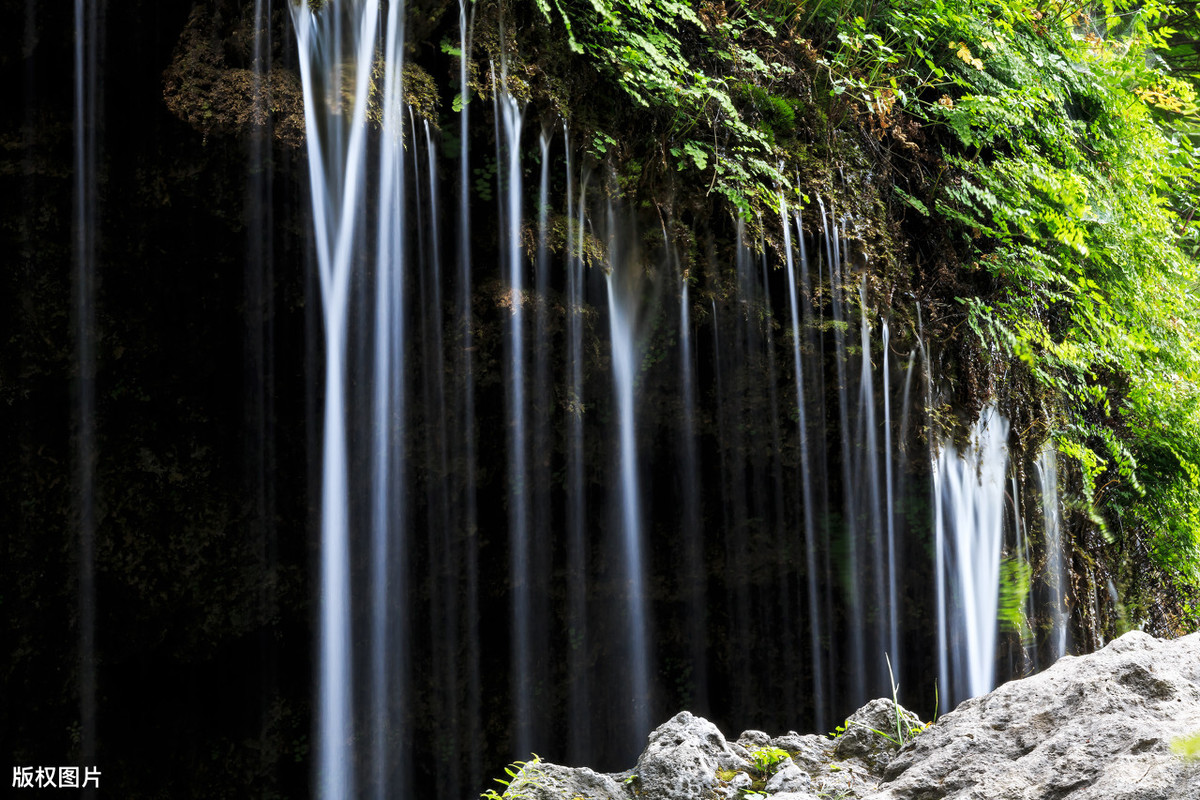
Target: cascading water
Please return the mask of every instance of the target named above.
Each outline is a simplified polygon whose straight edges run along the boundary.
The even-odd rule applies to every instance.
[[[352,649],[351,496],[364,490],[350,480],[346,362],[352,285],[363,268],[360,212],[369,187],[366,109],[380,21],[377,0],[361,0],[316,12],[304,5],[290,5],[298,44],[307,128],[314,233],[325,324],[325,395],[321,507],[321,607],[319,633],[316,782],[320,797],[352,796],[363,783],[374,797],[404,790],[390,779],[407,772],[403,758],[389,759],[388,742],[401,727],[395,712],[402,701],[406,646],[398,633],[404,621],[404,459],[402,451],[405,389],[402,382],[404,343],[403,300],[405,245],[403,120],[400,101],[405,4],[390,3],[384,36],[383,117],[376,169],[376,232],[373,238],[375,283],[372,412],[377,435],[370,444],[370,622],[368,682],[369,775],[356,775],[354,662]]]
[[[846,319],[844,265],[838,224],[832,213],[827,217],[822,203],[821,208],[822,222],[825,228],[826,261],[829,275],[837,388],[838,429],[841,453],[844,552],[846,561],[840,565],[849,614],[856,621],[866,621],[862,591],[862,578],[857,567],[864,562],[855,489],[857,485],[854,469],[854,438],[850,435],[849,388],[847,366],[849,362],[846,340],[850,322]],[[858,703],[867,700],[867,675],[865,669],[867,662],[866,625],[856,623],[850,632],[850,672],[851,696]]]
[[[882,375],[884,414],[884,456],[886,496],[883,511],[886,517],[887,602],[888,650],[893,680],[898,683],[901,675],[900,630],[899,616],[901,611],[898,594],[898,556],[895,523],[896,514],[894,501],[893,482],[891,400],[890,393],[890,328],[886,318],[881,320],[882,353],[880,370]]]
[[[463,649],[466,665],[465,740],[478,742],[481,738],[482,698],[479,619],[477,613],[479,593],[477,491],[476,482],[475,385],[473,355],[475,348],[472,320],[471,191],[470,179],[468,62],[466,56],[470,51],[475,5],[471,3],[471,14],[467,13],[468,0],[459,0],[459,58],[458,87],[461,106],[459,132],[459,172],[457,257],[458,261],[456,302],[452,330],[458,345],[458,355],[455,360],[458,393],[455,408],[455,456],[463,464],[461,484],[456,487],[456,529],[466,534],[466,541],[462,548],[463,604],[466,611]],[[479,748],[467,747],[467,780],[471,786],[479,785],[482,772],[482,757]]]
[[[42,409],[9,388],[22,464],[70,463],[70,480],[7,476],[32,498],[25,531],[54,514],[71,522],[73,582],[64,611],[77,647],[78,755],[118,774],[114,731],[130,726],[108,711],[133,660],[185,687],[237,671],[243,685],[220,702],[247,707],[238,740],[253,745],[228,774],[260,769],[262,794],[301,795],[308,735],[315,796],[472,797],[509,760],[530,754],[611,770],[627,768],[652,724],[685,707],[729,729],[825,731],[867,698],[889,694],[883,656],[889,655],[909,704],[928,714],[934,688],[954,700],[1072,649],[1067,617],[1078,600],[1080,634],[1105,585],[1069,573],[1071,549],[1051,446],[1006,467],[1006,423],[991,409],[967,438],[941,439],[961,394],[958,338],[941,296],[898,263],[878,264],[859,198],[835,194],[809,204],[813,175],[796,176],[772,213],[738,215],[714,190],[705,201],[686,195],[692,168],[671,176],[680,195],[663,197],[655,163],[630,181],[628,142],[603,142],[556,119],[525,24],[538,9],[459,2],[459,15],[405,25],[413,3],[356,0],[292,3],[195,4],[174,56],[169,38],[136,58],[102,42],[106,2],[74,2],[76,32],[45,36],[27,1],[26,51],[5,61],[10,73],[26,72],[28,108],[5,140],[24,148],[0,176],[38,201],[7,228],[20,234],[22,286],[13,325],[32,352],[42,323],[75,351],[53,380],[33,355],[4,362],[4,376],[30,377],[30,397],[62,396]],[[192,590],[242,564],[220,609],[195,594],[201,637],[169,635],[124,652],[105,626],[133,585],[119,538],[157,524],[159,531],[144,584]],[[194,108],[195,48],[210,49],[242,104],[232,123],[171,118],[162,99]],[[102,84],[171,57],[174,72],[136,87],[157,105],[133,118],[154,147],[105,140],[102,116],[134,107]],[[996,569],[1005,540],[1032,574],[1023,609],[1034,636],[997,632]],[[1040,424],[995,375],[989,383],[1029,436]],[[70,434],[43,451],[35,426],[45,416],[61,428],[71,384]],[[167,269],[132,271],[182,241],[196,251]],[[307,129],[303,152],[294,125],[294,67],[299,67]],[[183,756],[218,752],[217,737],[189,730]],[[70,270],[40,243],[43,230],[71,243]],[[162,294],[131,315],[127,296],[141,280]],[[183,321],[151,348],[146,334],[173,315]],[[216,705],[214,687],[170,702]],[[307,167],[309,196],[299,208],[296,167]],[[143,173],[130,166],[130,153],[160,158]],[[60,296],[40,323],[29,316],[52,293]],[[166,396],[179,404],[127,425]],[[183,10],[161,15],[160,30],[183,24]],[[149,14],[125,9],[110,32]],[[225,368],[231,377],[205,387],[205,371]],[[179,508],[162,514],[155,486]],[[133,493],[152,498],[135,515]],[[37,727],[19,721],[13,739]]]
[[[642,517],[634,393],[639,361],[635,327],[636,317],[631,300],[638,288],[632,273],[635,262],[622,251],[613,220],[615,216],[609,206],[609,249],[611,262],[606,275],[612,356],[612,369],[618,414],[618,450],[620,485],[620,530],[629,665],[630,727],[634,738],[646,735],[650,729],[650,670],[643,566]]]
[[[798,291],[808,288],[807,274],[808,270],[807,255],[799,209],[795,221],[800,250],[803,279],[799,283],[795,273],[791,232],[785,199],[781,195],[780,204],[789,291],[789,305],[792,327],[792,351],[797,410],[797,430],[800,456],[801,490],[801,501],[803,509],[803,527],[812,672],[812,682],[816,724],[819,729],[824,729],[825,687],[820,604],[818,600],[818,573],[816,557],[816,528],[813,497],[809,467],[810,462],[806,413],[806,396],[801,358],[801,331]]]
[[[933,481],[938,589],[937,599],[939,640],[947,644],[939,652],[939,684],[952,703],[990,691],[994,687],[1001,552],[1002,553],[1009,423],[994,407],[985,408],[971,431],[965,449],[961,450],[951,439],[944,440],[936,457]]]
[[[875,413],[874,371],[871,362],[871,330],[868,313],[866,278],[865,273],[859,287],[861,362],[857,416],[860,434],[855,437],[864,448],[861,452],[861,461],[853,474],[866,477],[866,486],[859,489],[860,499],[856,504],[856,511],[866,508],[864,532],[868,534],[871,547],[866,559],[872,574],[874,622],[870,666],[866,661],[858,667],[873,677],[868,678],[872,685],[878,685],[881,674],[878,652],[887,649],[893,641],[888,634],[889,571],[887,567],[888,556],[881,518],[888,515],[888,510],[884,508],[880,482],[880,459],[879,436]],[[882,356],[886,370],[886,349]]]
[[[651,283],[633,226],[621,220],[612,194],[575,172],[570,134],[564,127],[561,183],[555,179],[552,139],[544,130],[537,142],[537,188],[524,182],[524,109],[505,88],[504,60],[494,69],[496,250],[500,267],[495,320],[480,320],[476,293],[498,276],[473,276],[468,104],[464,93],[459,128],[457,225],[442,225],[435,131],[402,101],[403,6],[391,4],[385,28],[378,3],[364,1],[321,10],[293,8],[306,95],[315,237],[325,317],[326,391],[322,493],[322,594],[316,771],[323,796],[402,793],[413,694],[410,648],[427,636],[424,704],[450,723],[438,746],[460,750],[482,735],[485,704],[506,703],[512,723],[508,754],[548,751],[547,738],[560,724],[569,758],[584,761],[600,743],[619,753],[636,746],[662,708],[653,629],[686,630],[688,642],[676,651],[691,708],[719,701],[718,686],[731,686],[740,704],[773,690],[790,706],[807,696],[809,720],[789,725],[822,727],[844,707],[889,690],[883,679],[885,653],[899,671],[905,628],[900,585],[906,532],[900,523],[906,461],[894,449],[890,320],[872,329],[867,282],[843,248],[841,225],[821,207],[824,249],[812,276],[801,211],[780,200],[783,246],[776,264],[738,222],[729,271],[711,242],[709,274],[686,275],[663,221],[663,267],[680,282],[675,384],[681,420],[670,428],[669,463],[685,462],[672,486],[683,508],[678,520],[686,625],[652,598],[648,522],[660,513],[644,505],[658,436],[641,427],[640,395],[656,369]],[[994,500],[968,476],[995,469],[998,418],[975,432],[977,444],[962,458],[945,442],[936,463],[939,637],[969,640],[971,653],[949,681],[962,695],[992,681],[984,665],[997,609],[982,586],[996,580],[972,570],[974,539]],[[484,445],[506,467],[478,473],[476,373],[481,344],[503,378],[490,388],[504,432]],[[479,552],[496,539],[507,564],[502,622],[480,596]],[[728,628],[761,638],[773,625],[779,632],[767,648],[731,636],[724,674],[710,672],[706,640]],[[364,77],[379,58],[384,65],[378,132],[366,133]],[[501,676],[486,674],[481,613],[504,629]],[[458,795],[477,777],[459,777],[449,762],[436,768],[436,795]],[[488,497],[504,507],[507,525],[478,520],[475,498],[489,479]],[[915,355],[905,371],[898,442],[907,442]],[[772,671],[806,659],[805,683],[773,686]],[[372,420],[371,444],[347,436],[349,417],[365,409]],[[410,548],[428,551],[429,588],[418,589]],[[710,625],[709,579],[729,602],[724,618]],[[364,562],[368,599],[357,612],[352,563]],[[591,496],[609,510],[608,537],[595,538]],[[443,275],[443,238],[457,235],[457,272]],[[350,342],[370,374],[348,390]],[[792,554],[763,565],[756,541]],[[460,46],[471,46],[466,3],[460,6]],[[363,661],[351,644],[350,629],[364,623]],[[541,698],[561,690],[564,723]],[[713,574],[707,561],[717,546],[729,575]],[[697,389],[704,368],[713,391],[708,409]],[[359,524],[371,533],[366,551],[350,543]],[[694,288],[712,313],[693,320]],[[597,350],[596,315],[608,328],[604,350]],[[710,325],[710,359],[694,334]],[[508,683],[495,702],[484,698],[498,679]],[[612,718],[596,718],[600,699],[613,703]],[[603,220],[592,222],[598,196],[605,199]],[[599,586],[617,602],[591,602]],[[475,337],[491,323],[496,343]],[[548,611],[551,598],[563,600],[561,616]],[[596,465],[604,451],[612,456],[612,470]],[[773,620],[774,597],[788,604]],[[708,517],[705,497],[721,498]]]
[[[574,173],[571,167],[569,135],[564,126],[564,142],[567,155],[566,195],[567,251],[566,261],[567,279],[566,306],[567,348],[570,376],[567,391],[566,420],[567,548],[567,574],[572,585],[583,585],[587,576],[584,474],[583,390],[584,232],[584,210],[587,186],[586,178],[579,192],[577,215],[575,209]],[[572,759],[582,759],[590,748],[590,735],[586,710],[591,692],[589,671],[585,666],[589,644],[586,594],[581,591],[569,592],[567,614],[568,664],[572,678],[567,705],[570,720],[569,753]]]
[[[1070,645],[1066,597],[1067,580],[1064,559],[1064,546],[1062,538],[1061,513],[1058,496],[1057,453],[1052,441],[1047,441],[1039,453],[1035,463],[1042,506],[1043,538],[1046,558],[1044,580],[1049,594],[1048,601],[1050,617],[1050,627],[1048,640],[1051,662],[1066,654]]]
[[[515,749],[518,754],[528,752],[533,744],[533,705],[530,656],[532,652],[531,618],[533,614],[530,567],[529,500],[526,416],[524,316],[524,256],[521,245],[523,179],[520,156],[523,115],[517,100],[506,92],[498,91],[493,87],[496,106],[497,144],[497,163],[503,166],[499,197],[510,318],[507,333],[508,362],[506,380],[508,415],[508,499],[510,542],[510,578],[512,585],[513,669],[516,728]],[[506,84],[507,74],[505,69],[499,83]]]
[[[708,705],[708,687],[705,642],[705,573],[700,506],[700,469],[696,437],[695,356],[693,351],[690,288],[690,276],[680,273],[680,378],[682,409],[681,460],[683,467],[682,482],[683,513],[680,532],[686,547],[686,573],[689,583],[687,615],[697,714],[706,713]],[[664,243],[670,239],[664,223],[663,230]],[[672,251],[672,257],[678,272],[678,256]]]

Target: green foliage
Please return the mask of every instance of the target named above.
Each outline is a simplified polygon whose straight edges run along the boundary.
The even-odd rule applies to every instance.
[[[1031,631],[1025,613],[1025,604],[1029,594],[1031,584],[1032,568],[1028,562],[1015,558],[1006,558],[1001,562],[999,600],[999,619],[1003,629],[1018,634],[1024,642],[1031,638]]]
[[[664,124],[659,151],[672,159],[677,172],[700,173],[712,192],[723,195],[749,219],[753,204],[774,204],[778,186],[789,183],[777,167],[783,155],[776,146],[781,138],[791,135],[796,119],[792,103],[770,91],[795,70],[775,48],[762,46],[779,36],[775,26],[795,11],[791,4],[738,0],[725,4],[693,4],[676,0],[589,0],[585,3],[539,0],[537,4],[546,22],[563,24],[571,49],[592,59],[635,104],[658,115]]]
[[[503,787],[502,791],[498,793],[495,789],[486,789],[480,796],[481,800],[520,800],[531,796],[531,790],[542,786],[545,776],[537,766],[542,760],[535,753],[530,761],[515,761],[505,768],[506,777],[492,779]]]
[[[1133,15],[1118,4],[1090,17],[1067,7],[1036,10],[1008,0],[910,0],[865,21],[844,24],[842,59],[852,52],[860,85],[878,88],[898,73],[908,111],[949,134],[942,172],[930,177],[921,196],[897,188],[899,198],[917,211],[929,210],[958,227],[974,256],[969,269],[991,279],[990,295],[963,298],[971,329],[991,351],[1018,362],[1056,414],[1056,444],[1078,469],[1085,506],[1093,523],[1110,539],[1117,518],[1122,532],[1146,543],[1155,562],[1182,585],[1200,586],[1200,318],[1198,314],[1196,141],[1200,140],[1194,84],[1166,70],[1158,52],[1170,48],[1179,9],[1170,3],[1142,4]],[[1011,564],[1005,575],[1005,623],[1019,630],[1016,601],[1026,582]],[[921,28],[905,47],[904,25]]]
[[[1081,515],[1110,541],[1133,536],[1174,584],[1200,588],[1200,285],[1196,277],[1200,246],[1197,93],[1199,20],[1191,6],[1171,0],[1117,0],[1092,8],[1002,0],[818,0],[805,4],[783,0],[662,0],[536,0],[542,21],[564,31],[570,50],[593,63],[648,120],[653,152],[637,154],[638,169],[659,168],[723,197],[747,220],[776,204],[780,190],[789,191],[813,137],[840,128],[917,150],[905,133],[921,127],[928,143],[890,192],[897,203],[944,230],[957,242],[965,282],[961,300],[969,330],[992,357],[1011,364],[1052,419],[1046,421],[1079,481]],[[1011,565],[1006,624],[1020,629],[1015,600],[1028,582]],[[620,154],[614,131],[593,130],[590,151],[601,158]],[[829,128],[797,135],[798,126],[816,124]]]
[[[752,762],[759,773],[768,775],[774,772],[777,766],[789,760],[790,756],[788,752],[778,747],[762,747],[750,751],[749,754]]]

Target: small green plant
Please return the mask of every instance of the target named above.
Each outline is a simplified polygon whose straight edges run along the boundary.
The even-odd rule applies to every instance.
[[[901,707],[898,701],[898,694],[899,686],[895,682],[894,675],[888,654],[885,653],[892,693],[894,720],[894,731],[887,732],[856,723],[876,734],[897,746],[901,747],[921,733],[928,726],[906,726]],[[848,720],[838,727],[829,735],[835,738],[843,734],[852,720]]]
[[[763,747],[750,751],[750,756],[756,770],[763,774],[771,774],[782,763],[791,758],[788,752],[778,747]]]
[[[508,778],[493,778],[494,781],[504,787],[501,792],[497,792],[494,788],[490,788],[481,793],[480,800],[520,800],[531,796],[528,790],[543,787],[540,781],[546,777],[536,766],[542,759],[533,753],[530,761],[515,761],[505,768]]]
[[[895,741],[901,746],[922,732],[927,726],[906,727],[898,700],[899,685],[895,681],[889,655],[885,653],[889,676],[889,681],[892,687],[893,705],[897,737]],[[935,699],[936,697],[936,684],[935,686]]]
[[[1171,751],[1177,756],[1185,761],[1194,762],[1200,762],[1200,730],[1188,735],[1184,735],[1173,738],[1170,743]]]

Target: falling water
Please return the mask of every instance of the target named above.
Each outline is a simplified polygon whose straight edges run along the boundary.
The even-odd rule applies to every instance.
[[[1044,544],[1046,555],[1045,582],[1049,591],[1050,631],[1049,642],[1051,659],[1056,660],[1066,654],[1069,646],[1069,633],[1066,602],[1066,578],[1061,527],[1061,512],[1058,499],[1057,454],[1052,441],[1046,441],[1037,458],[1035,464],[1041,496]]]
[[[935,531],[937,552],[939,637],[950,644],[939,652],[940,682],[953,703],[993,689],[999,600],[999,581],[1005,505],[1005,475],[1007,468],[1009,422],[993,407],[986,407],[972,429],[965,449],[961,452],[951,439],[943,440],[934,468]]]
[[[577,217],[574,209],[575,195],[569,135],[564,125],[564,140],[567,158],[567,358],[570,365],[570,380],[567,395],[567,439],[566,443],[567,497],[567,574],[573,586],[583,586],[587,576],[584,477],[583,393],[584,211],[587,183],[586,178],[579,192]],[[589,750],[591,741],[587,712],[590,689],[587,664],[589,639],[588,634],[586,592],[568,591],[568,646],[571,683],[568,700],[568,713],[570,721],[569,752],[572,759],[581,760]]]
[[[365,0],[314,11],[306,5],[290,5],[299,51],[308,144],[314,233],[325,324],[325,397],[321,511],[321,554],[316,777],[318,796],[337,799],[355,794],[354,695],[351,641],[350,484],[347,435],[346,358],[351,280],[367,243],[361,242],[359,213],[368,189],[366,108],[379,23],[378,0]],[[371,598],[368,683],[371,769],[369,784],[375,796],[389,796],[388,776],[404,765],[386,757],[386,744],[398,727],[392,716],[404,665],[403,643],[393,633],[397,609],[391,600],[405,598],[404,586],[394,586],[397,559],[403,557],[403,542],[394,540],[403,532],[403,460],[394,455],[403,413],[402,320],[403,204],[404,175],[400,83],[402,66],[404,3],[390,3],[384,44],[383,121],[378,164],[378,227],[375,238],[374,389],[372,405],[377,435],[371,447]],[[345,59],[353,66],[353,102],[343,100]]]
[[[615,286],[616,271],[621,268],[629,269],[632,265],[614,263],[606,276],[612,352],[612,365],[619,420],[619,448],[621,512],[620,516],[624,579],[627,595],[627,634],[629,643],[630,691],[632,698],[631,722],[635,738],[643,736],[649,731],[649,665],[643,579],[642,529],[635,426],[634,387],[638,362],[633,324],[626,294]],[[626,281],[633,276],[624,275]]]
[[[882,351],[881,360],[884,412],[884,457],[886,498],[883,512],[886,518],[887,588],[888,650],[893,680],[899,684],[901,672],[899,605],[897,577],[897,548],[893,483],[892,438],[890,382],[890,327],[885,317],[881,322]]]
[[[557,530],[552,523],[551,504],[552,465],[551,460],[553,433],[552,426],[549,321],[550,251],[550,164],[552,140],[548,131],[543,129],[539,136],[540,174],[537,211],[537,240],[534,306],[535,334],[530,344],[534,352],[534,367],[529,401],[532,427],[529,472],[529,494],[532,505],[530,523],[534,536],[545,537],[547,532]],[[542,545],[543,539],[539,538],[539,546],[532,547],[529,567],[531,587],[535,597],[544,598],[548,591],[548,577],[551,573],[550,548]],[[536,653],[545,653],[549,651],[548,615],[542,612],[545,603],[538,603],[531,624],[532,649]],[[538,685],[547,685],[551,682],[546,667],[548,658],[535,659],[530,678]],[[537,729],[544,730],[548,713],[541,707]]]
[[[706,713],[709,701],[705,646],[705,571],[700,506],[700,470],[696,439],[696,417],[694,379],[695,367],[693,350],[689,276],[680,274],[680,377],[683,427],[682,444],[683,485],[682,489],[683,507],[681,534],[685,543],[686,571],[689,580],[688,599],[688,619],[693,677],[695,685],[693,695],[698,714]],[[664,242],[668,241],[667,232],[664,225]]]
[[[550,167],[551,141],[550,132],[542,130],[538,139],[541,165],[538,193],[538,253],[535,260],[534,331],[533,347],[534,353],[533,387],[528,401],[533,414],[532,450],[529,467],[529,490],[533,505],[530,525],[535,535],[544,536],[546,532],[553,530],[550,495],[552,478],[551,469],[552,436],[550,354],[548,325],[550,314]],[[546,576],[550,575],[550,547],[533,547],[530,576],[536,596],[546,596]],[[532,633],[535,651],[546,651],[548,645],[546,614],[535,614]],[[532,680],[546,685],[549,679],[544,667],[546,659],[542,658],[537,664]]]
[[[378,0],[280,4],[253,0],[244,16],[219,19],[212,7],[188,23],[187,35],[209,28],[247,84],[246,210],[226,209],[185,236],[244,249],[187,272],[226,303],[223,315],[187,330],[206,333],[235,321],[213,344],[243,394],[209,407],[209,396],[185,399],[188,429],[211,420],[227,431],[212,441],[231,448],[218,462],[197,455],[195,481],[170,481],[214,502],[197,525],[237,533],[248,572],[270,578],[228,599],[248,603],[236,630],[209,631],[224,660],[246,664],[253,700],[277,730],[262,738],[263,768],[303,717],[291,678],[271,684],[284,642],[313,637],[312,793],[322,797],[465,797],[482,786],[501,758],[532,752],[611,769],[657,718],[680,707],[710,713],[720,724],[823,730],[855,703],[887,689],[877,681],[884,652],[920,695],[939,651],[939,691],[955,700],[995,682],[996,566],[1002,528],[1018,525],[1018,552],[1032,553],[1040,652],[1057,657],[1070,648],[1069,549],[1052,446],[1008,474],[1005,441],[1009,430],[990,408],[967,438],[940,440],[940,423],[951,417],[947,395],[934,394],[938,357],[923,353],[928,392],[921,388],[907,311],[869,308],[888,297],[890,277],[858,259],[841,200],[803,211],[790,193],[766,222],[666,201],[658,207],[623,183],[631,224],[600,221],[608,188],[586,142],[503,92],[501,51],[493,41],[471,53],[472,8],[460,1],[458,97],[438,122],[405,105],[403,16],[413,5]],[[105,537],[122,522],[104,478],[123,480],[109,436],[136,403],[114,397],[144,374],[115,363],[117,342],[142,335],[143,316],[111,331],[97,329],[97,320],[116,319],[116,296],[133,284],[110,281],[107,246],[133,239],[101,200],[105,164],[125,169],[99,147],[110,96],[102,92],[104,0],[76,0],[72,83],[30,105],[26,137],[50,146],[64,116],[75,115],[66,183],[29,148],[26,182],[54,182],[54,203],[71,193],[71,553],[79,608],[70,597],[81,762],[94,761],[98,727],[110,749],[117,722],[98,698],[112,695],[101,659],[113,555]],[[271,27],[293,15],[297,48],[276,62],[299,65],[306,113],[312,233],[309,263],[280,268],[291,253],[282,244],[310,210],[272,202],[287,199],[293,182],[281,178],[303,161],[257,121],[282,112],[271,96]],[[302,574],[305,509],[320,507],[310,587]],[[661,220],[662,253],[640,253],[636,226],[657,226]],[[59,48],[30,32],[27,72]],[[309,404],[323,403],[321,416],[288,399],[309,367]],[[200,137],[160,151],[173,164],[200,153]],[[314,608],[311,633],[289,616],[281,600],[301,592],[291,609]],[[310,448],[283,446],[282,432],[314,426]],[[924,430],[934,430],[930,458],[908,459]],[[185,656],[195,642],[163,642],[158,657]],[[905,526],[929,505],[931,481],[936,519],[927,525]],[[477,84],[495,55],[498,91]],[[179,172],[146,169],[174,191]],[[296,474],[313,470],[309,492],[295,491]],[[420,27],[453,37],[453,19]],[[942,315],[931,328],[943,336],[955,320]],[[223,424],[244,409],[245,431]],[[255,683],[254,655],[263,654],[262,682]]]
[[[426,473],[432,477],[450,475],[449,426],[443,355],[443,310],[441,278],[439,184],[434,142],[429,120],[422,120],[426,153],[427,181],[420,181],[420,160],[414,159],[418,202],[422,196],[420,188],[424,182],[428,190],[424,197],[427,214],[418,205],[416,217],[422,222],[417,231],[427,230],[418,267],[423,354],[423,396],[426,448]],[[426,485],[427,537],[431,574],[440,576],[428,616],[434,668],[444,678],[439,694],[440,718],[457,721],[460,713],[460,659],[456,650],[460,625],[459,588],[455,580],[458,550],[452,521],[451,500],[447,483],[444,479],[428,480]],[[461,793],[461,769],[439,769],[439,796],[458,797]],[[458,753],[463,746],[457,727],[450,725],[444,735],[445,746]]]
[[[494,88],[497,116],[497,162],[504,167],[500,174],[500,211],[510,313],[507,337],[508,360],[506,386],[508,414],[508,483],[510,578],[512,586],[513,658],[512,676],[516,719],[515,751],[519,756],[533,749],[533,705],[531,671],[532,636],[531,629],[532,601],[530,559],[528,466],[526,418],[523,255],[521,247],[522,201],[523,186],[520,147],[523,114],[518,99]],[[506,72],[501,76],[500,85],[507,85]]]
[[[870,562],[873,590],[874,643],[870,653],[871,660],[861,665],[869,676],[882,674],[880,653],[886,650],[894,640],[888,637],[887,612],[889,593],[885,563],[891,555],[884,537],[882,518],[888,515],[890,507],[883,508],[880,486],[878,431],[875,412],[874,372],[871,365],[871,331],[867,304],[866,277],[864,273],[859,289],[861,361],[858,412],[858,427],[866,434],[857,438],[861,446],[866,445],[860,469],[854,470],[857,476],[865,475],[867,483],[866,512],[872,548]],[[871,680],[872,689],[882,681]],[[883,354],[884,369],[886,372],[886,349]],[[855,565],[856,572],[866,565]],[[864,504],[860,502],[857,507],[862,508]]]
[[[726,315],[729,335],[723,339],[725,351],[716,351],[715,358],[725,361],[727,379],[720,397],[720,421],[722,456],[722,507],[727,521],[723,530],[725,564],[736,574],[746,574],[750,567],[746,536],[752,514],[747,487],[755,482],[746,478],[752,464],[745,446],[745,414],[747,386],[740,376],[744,366],[752,362],[754,350],[751,341],[750,311],[753,294],[753,277],[748,265],[751,259],[745,240],[745,223],[740,217],[736,223],[734,254],[734,294]],[[749,648],[736,646],[731,640],[726,649],[733,672],[746,677],[734,686],[734,702],[745,706],[757,692],[754,679],[752,654]],[[752,586],[746,581],[739,581],[727,594],[730,623],[737,630],[752,630]]]
[[[475,347],[472,323],[472,290],[469,125],[470,91],[468,85],[468,56],[470,52],[475,6],[472,2],[470,20],[467,13],[468,0],[459,0],[459,67],[460,127],[458,227],[458,262],[456,316],[458,337],[456,427],[459,437],[456,450],[463,464],[460,502],[455,505],[460,530],[466,533],[463,561],[465,592],[465,656],[467,675],[466,717],[468,721],[467,740],[481,740],[482,678],[480,664],[480,635],[478,617],[478,554],[475,538],[478,530],[476,483],[475,396],[473,352]],[[481,748],[469,747],[467,751],[467,785],[478,786],[482,772]]]
[[[818,602],[818,572],[817,568],[813,495],[809,470],[810,460],[805,404],[806,400],[801,355],[801,331],[798,292],[800,288],[795,271],[790,225],[787,214],[786,200],[781,194],[780,203],[789,292],[789,305],[792,327],[793,370],[795,379],[797,414],[797,432],[800,454],[801,491],[804,525],[805,559],[807,578],[807,593],[815,722],[817,728],[823,731],[825,702],[821,612]],[[799,208],[796,211],[795,222],[800,252],[803,288],[807,289],[807,254]]]
[[[840,432],[845,556],[842,564],[837,566],[843,573],[849,617],[857,622],[864,621],[864,607],[858,566],[862,561],[858,522],[858,510],[855,506],[855,485],[849,418],[846,331],[850,328],[844,308],[845,298],[844,267],[838,225],[831,212],[827,218],[822,204],[822,220],[825,227],[825,249],[830,278],[830,290],[834,335],[835,362],[838,391],[838,416]],[[851,660],[850,698],[852,703],[864,702],[867,698],[866,625],[854,624],[850,632]]]
[[[760,240],[758,247],[763,290],[762,299],[770,422],[770,452],[771,480],[768,492],[773,518],[772,535],[775,541],[783,542],[791,540],[785,507],[789,500],[795,501],[793,493],[788,491],[784,476],[784,437],[779,396],[775,313],[773,309],[770,278],[771,268],[766,243]],[[777,578],[780,589],[780,624],[788,631],[797,633],[783,637],[783,662],[788,663],[800,663],[802,659],[798,621],[808,618],[801,607],[800,590],[791,559],[779,559]],[[796,681],[786,681],[782,698],[789,708],[795,708],[798,702]],[[763,230],[763,220],[760,215],[757,221],[759,230]],[[783,215],[784,227],[788,224]]]

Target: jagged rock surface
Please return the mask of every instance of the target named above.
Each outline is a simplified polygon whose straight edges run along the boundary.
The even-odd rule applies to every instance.
[[[752,766],[747,759],[733,749],[718,729],[709,721],[683,711],[650,734],[647,748],[639,759],[635,771],[639,796],[652,800],[667,800],[686,797],[695,798],[712,797],[720,781],[718,771],[746,772]]]
[[[1185,761],[1171,751],[1171,741],[1200,731],[1200,632],[1170,642],[1132,631],[1093,655],[1064,658],[1040,675],[1008,683],[986,695],[966,701],[926,730],[916,716],[884,699],[873,701],[851,715],[838,739],[792,732],[776,737],[751,729],[731,743],[708,721],[683,711],[650,734],[648,746],[632,772],[609,775],[537,762],[519,773],[505,797],[532,800],[733,800],[751,789],[778,800],[1086,800],[1200,800],[1200,763]],[[765,748],[778,748],[789,755],[765,771],[754,767],[755,755]],[[901,749],[892,738],[910,739]]]
[[[915,715],[887,699],[882,698],[870,701],[847,719],[844,732],[838,737],[834,755],[839,759],[859,758],[873,770],[880,770],[886,767],[902,744],[921,731],[923,724]]]
[[[884,771],[885,784],[869,800],[1059,800],[1200,800],[1200,764],[1188,763],[1171,754],[1170,740],[1200,730],[1200,633],[1167,642],[1140,632],[1129,632],[1093,655],[1063,658],[1044,673],[1008,683],[986,695],[965,702],[904,748]]]

